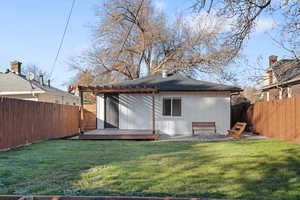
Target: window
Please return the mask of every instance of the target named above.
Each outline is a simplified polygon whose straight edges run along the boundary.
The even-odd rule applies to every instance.
[[[177,98],[178,99],[173,99],[172,104],[172,116],[181,116],[181,99]]]
[[[171,116],[172,99],[168,98],[164,98],[163,101],[163,115],[166,116]]]
[[[163,98],[163,116],[181,116],[181,98],[175,97],[173,98]]]

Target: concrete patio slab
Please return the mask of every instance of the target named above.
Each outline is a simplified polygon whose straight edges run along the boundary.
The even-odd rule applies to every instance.
[[[225,135],[209,134],[199,134],[192,136],[193,135],[188,136],[184,136],[180,135],[176,136],[171,136],[164,134],[160,134],[159,138],[156,140],[163,141],[204,141],[202,142],[211,141],[224,141],[245,140],[259,140],[268,139],[267,137],[256,135],[250,132],[244,132],[242,135],[244,136],[240,139],[234,139],[233,137],[229,137]],[[126,129],[98,129],[100,130],[96,130],[88,131],[84,132],[83,136],[91,137],[94,136],[124,135],[149,135],[153,135],[152,130],[148,130]],[[69,139],[81,139],[79,135],[74,137],[68,138]]]

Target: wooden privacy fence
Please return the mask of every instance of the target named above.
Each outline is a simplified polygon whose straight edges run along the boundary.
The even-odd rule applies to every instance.
[[[96,128],[96,104],[84,104],[83,106],[83,110],[84,116],[82,124],[84,126],[82,127],[84,131],[93,130],[97,129]]]
[[[300,144],[300,98],[290,98],[286,99],[280,100],[275,100],[267,102],[259,102],[254,104],[250,106],[247,112],[248,120],[248,124],[252,125],[253,130],[261,135],[273,138],[289,141],[295,142]]]
[[[0,150],[20,146],[37,141],[41,141],[56,138],[61,138],[73,135],[79,133],[79,110],[78,106],[63,105],[50,103],[38,102],[5,98],[1,97],[0,100]]]

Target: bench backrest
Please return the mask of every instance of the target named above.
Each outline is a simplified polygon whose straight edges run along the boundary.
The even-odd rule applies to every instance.
[[[192,122],[192,127],[215,127],[215,125],[216,127],[215,122]]]

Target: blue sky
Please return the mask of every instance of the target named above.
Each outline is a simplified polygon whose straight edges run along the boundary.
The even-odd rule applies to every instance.
[[[50,72],[58,47],[72,0],[53,0],[49,1],[41,0],[12,0],[1,2],[0,11],[0,71],[5,71],[9,66],[11,61],[16,60],[23,62],[23,65],[32,64],[37,64],[44,70]],[[89,25],[93,24],[96,20],[95,13],[95,6],[103,1],[100,0],[76,0],[75,6],[73,12],[62,50],[52,76],[54,86],[61,88],[66,88],[62,84],[68,81],[75,72],[70,71],[66,63],[69,57],[77,55],[90,44],[91,36]],[[258,23],[257,31],[253,32],[250,39],[242,53],[252,62],[255,63],[258,56],[264,55],[264,64],[267,65],[267,57],[272,54],[278,55],[280,59],[287,53],[279,49],[265,32],[271,29],[275,25],[271,18],[262,15]],[[165,10],[170,17],[176,11],[183,11],[187,12],[193,0],[154,0],[154,5],[159,9]],[[240,70],[243,71],[243,66],[239,66]]]

